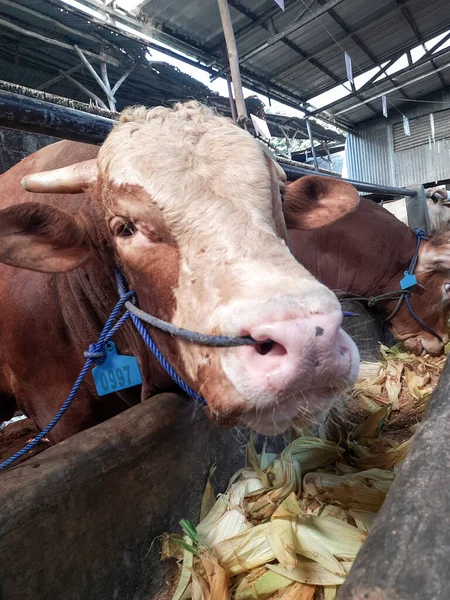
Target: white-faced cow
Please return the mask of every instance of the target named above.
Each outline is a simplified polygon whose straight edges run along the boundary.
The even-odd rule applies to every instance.
[[[178,339],[158,330],[150,331],[163,354],[184,380],[207,400],[209,416],[219,424],[230,426],[240,421],[268,434],[282,432],[297,417],[313,418],[330,407],[333,398],[356,378],[360,358],[354,343],[341,328],[342,315],[338,298],[300,265],[289,252],[281,207],[279,171],[249,134],[196,102],[172,108],[127,109],[100,149],[75,142],[58,142],[25,159],[0,178],[0,314],[0,421],[10,418],[18,406],[42,429],[57,412],[84,363],[83,353],[96,338],[118,298],[113,269],[118,265],[144,310],[175,325],[203,333],[251,337],[261,344],[231,348],[211,348]],[[173,385],[149,352],[130,322],[114,338],[120,353],[138,357],[144,385],[99,399],[89,376],[71,406],[50,436],[55,443]],[[357,192],[342,197],[329,213],[326,189],[320,201],[312,197],[297,207],[305,228],[320,227],[355,209],[359,201]]]

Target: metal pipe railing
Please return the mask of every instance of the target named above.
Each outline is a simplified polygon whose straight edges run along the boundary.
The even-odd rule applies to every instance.
[[[344,181],[354,186],[358,191],[393,196],[406,197],[404,196],[412,197],[416,196],[417,192],[416,190],[405,188],[400,188],[366,183],[342,178],[335,176],[313,171],[306,169],[286,164],[282,164],[282,167],[286,173],[288,179],[294,180],[306,175],[315,175],[337,179]]]
[[[29,97],[20,95],[5,91],[0,91],[0,126],[12,129],[27,131],[43,135],[93,144],[102,143],[112,128],[114,121],[104,117],[84,112],[79,110]]]
[[[103,142],[113,126],[115,121],[102,116],[92,114],[76,109],[42,100],[38,98],[16,94],[8,91],[0,90],[0,127],[22,130],[44,135],[65,139],[93,144],[98,144]],[[384,195],[404,197],[405,196],[414,197],[417,192],[412,189],[383,186],[345,179],[325,172],[316,171],[288,164],[280,159],[280,164],[285,171],[289,179],[296,179],[303,176],[312,174],[340,179],[351,184],[359,191]]]

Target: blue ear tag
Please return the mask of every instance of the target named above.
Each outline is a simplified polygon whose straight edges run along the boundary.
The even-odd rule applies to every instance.
[[[400,286],[402,290],[405,290],[410,288],[417,284],[417,280],[416,276],[405,271],[404,273],[405,277],[400,280]]]
[[[132,356],[118,355],[116,347],[114,343],[110,341],[105,344],[106,358],[102,364],[95,367],[92,371],[93,378],[97,393],[100,396],[112,393],[131,387],[139,385],[143,382],[137,359]]]

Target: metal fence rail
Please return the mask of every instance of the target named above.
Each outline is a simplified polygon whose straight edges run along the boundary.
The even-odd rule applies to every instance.
[[[25,96],[6,91],[0,89],[0,127],[15,129],[71,140],[93,144],[100,144],[109,133],[115,121],[110,119],[65,106],[44,101],[34,97]],[[406,197],[414,197],[418,194],[415,189],[390,187],[343,179],[354,186],[358,191],[388,196]],[[321,176],[333,177],[335,176],[287,164],[280,160],[281,165],[290,180],[295,180],[302,176],[315,174]]]
[[[372,193],[382,195],[403,197],[407,196],[412,197],[416,195],[418,191],[407,188],[400,188],[373,184],[341,178],[331,175],[320,173],[302,168],[284,164],[281,165],[289,179],[294,180],[306,175],[318,175],[342,180],[354,186],[358,191]]]

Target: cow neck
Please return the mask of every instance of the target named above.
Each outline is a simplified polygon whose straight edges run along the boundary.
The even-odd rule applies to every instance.
[[[356,211],[345,216],[335,223],[317,230],[309,231],[290,230],[291,251],[298,260],[321,281],[339,295],[345,297],[368,297],[399,290],[399,283],[415,251],[416,237],[412,231],[387,211],[371,201],[363,199]]]
[[[69,336],[81,358],[91,343],[96,341],[118,298],[117,286],[114,275],[114,266],[96,258],[85,265],[73,271],[58,276],[56,285],[65,326]],[[128,321],[120,328],[114,339],[120,354],[133,355],[138,359],[141,370],[143,381],[141,396],[142,400],[163,390],[166,391],[173,386],[173,382],[161,367],[144,343],[132,323]],[[118,394],[125,399],[129,395],[135,396],[136,391],[132,389],[123,391]]]

